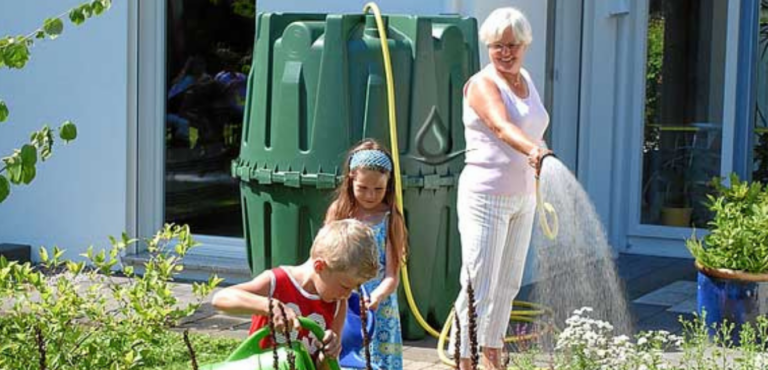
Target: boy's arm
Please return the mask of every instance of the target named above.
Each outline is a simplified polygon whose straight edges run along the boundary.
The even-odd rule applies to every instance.
[[[326,330],[326,337],[322,338],[323,344],[323,354],[332,358],[337,359],[341,350],[341,335],[345,322],[347,310],[347,300],[339,300],[338,310],[330,326],[330,330]]]
[[[345,322],[347,310],[347,300],[340,300],[339,303],[338,311],[335,316],[330,329],[340,338]]]
[[[269,316],[269,291],[273,275],[272,271],[265,271],[251,281],[228,287],[215,294],[212,300],[212,304],[216,309],[229,314],[238,315],[256,315]],[[273,299],[273,308],[274,318],[273,323],[276,329],[281,330],[288,324],[289,330],[293,328],[299,328],[300,326],[296,313],[282,302],[277,299]],[[281,313],[281,306],[285,312],[284,319]]]
[[[271,281],[273,275],[271,271],[265,271],[250,281],[225,288],[216,293],[212,300],[212,304],[216,309],[230,314],[239,315],[268,315],[268,298]]]
[[[330,329],[325,331],[325,338],[322,338],[323,346],[323,350],[322,355],[317,358],[316,367],[321,370],[325,370],[329,369],[325,360],[328,356],[329,357],[337,360],[341,350],[341,335],[345,322],[347,310],[347,301],[342,299],[339,303],[337,312],[330,326]]]

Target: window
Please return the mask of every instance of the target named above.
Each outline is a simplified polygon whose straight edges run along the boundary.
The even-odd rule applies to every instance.
[[[727,2],[714,0],[650,0],[647,35],[646,78],[642,181],[641,223],[685,227],[704,227],[711,216],[703,203],[709,190],[708,183],[714,177],[720,175],[721,149],[723,118],[726,25],[728,20]]]
[[[254,36],[253,1],[227,0],[166,0],[166,79],[164,193],[164,221],[190,225],[195,234],[235,237],[243,237],[238,180],[230,176],[231,161],[238,156],[240,143],[248,71],[250,67]]]

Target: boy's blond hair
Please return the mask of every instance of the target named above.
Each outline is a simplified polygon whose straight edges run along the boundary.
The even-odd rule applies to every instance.
[[[370,227],[355,219],[344,219],[327,223],[318,233],[313,243],[310,254],[312,258],[322,258],[331,270],[346,273],[363,281],[367,281],[375,277],[378,271],[378,250],[374,234]]]

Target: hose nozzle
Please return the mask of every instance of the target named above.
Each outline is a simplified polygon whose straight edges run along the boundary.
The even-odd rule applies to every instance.
[[[544,159],[551,156],[552,157],[557,158],[557,156],[551,151],[548,152],[542,156],[541,157],[539,161],[539,169],[543,165]]]

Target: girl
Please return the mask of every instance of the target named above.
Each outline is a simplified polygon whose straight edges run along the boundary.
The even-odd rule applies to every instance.
[[[402,344],[398,304],[395,292],[399,283],[400,262],[407,251],[407,237],[403,217],[396,207],[392,159],[388,151],[372,139],[365,139],[349,151],[345,163],[342,182],[338,188],[335,200],[328,209],[325,220],[326,224],[339,219],[354,218],[370,225],[376,236],[379,254],[379,269],[376,277],[363,285],[370,294],[366,302],[368,307],[376,311],[376,321],[375,334],[370,343],[372,366],[376,369],[402,369]]]

